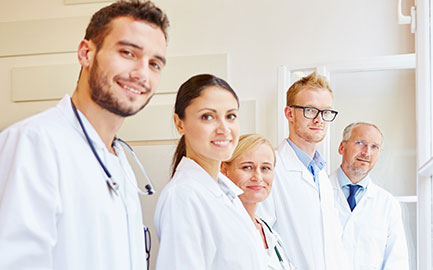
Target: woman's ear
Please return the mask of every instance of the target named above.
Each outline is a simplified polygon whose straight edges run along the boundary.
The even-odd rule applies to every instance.
[[[227,164],[224,162],[222,162],[220,168],[220,172],[224,174],[224,175],[228,177],[228,175]]]
[[[173,117],[174,123],[176,127],[176,128],[180,135],[184,135],[184,124],[182,120],[179,116],[175,113]]]

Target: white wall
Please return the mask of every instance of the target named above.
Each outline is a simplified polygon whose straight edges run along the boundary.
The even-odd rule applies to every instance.
[[[407,26],[397,25],[396,7],[397,0],[368,0],[358,1],[336,0],[273,0],[269,1],[253,0],[157,0],[157,4],[168,13],[171,24],[169,31],[168,56],[182,56],[226,53],[228,57],[228,79],[242,100],[256,99],[256,131],[266,136],[276,145],[277,137],[276,103],[277,97],[277,71],[279,65],[296,65],[336,61],[347,58],[409,53],[414,52],[414,39]],[[61,53],[26,56],[0,55],[0,130],[15,121],[55,104],[55,101],[47,101],[16,103],[11,102],[11,82],[10,69],[15,66],[34,66],[57,63],[68,64],[76,62],[75,49],[84,34],[84,29],[77,29],[72,33],[68,31],[52,33],[59,39],[50,40],[46,47],[56,47]],[[86,4],[65,6],[62,0],[0,0],[0,27],[6,28],[16,21],[88,16],[107,3]],[[158,168],[159,172],[149,171],[157,187],[166,181],[168,168]],[[20,36],[24,37],[29,33],[17,32],[10,36],[2,36],[2,40],[16,39],[19,44]],[[147,169],[145,147],[137,147],[138,153]],[[72,40],[70,46],[63,46],[59,42],[66,39]],[[413,0],[404,3],[407,14],[409,4],[413,4]],[[163,146],[166,156],[172,150]],[[32,45],[30,41],[27,45],[32,50]],[[153,219],[146,218],[147,224]],[[29,89],[29,91],[39,91],[39,89]],[[166,161],[172,157],[165,156]],[[72,92],[72,88],[64,91]]]

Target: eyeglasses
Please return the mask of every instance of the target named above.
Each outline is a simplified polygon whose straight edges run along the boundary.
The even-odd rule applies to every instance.
[[[328,122],[332,122],[334,120],[338,113],[337,111],[327,109],[323,110],[318,109],[314,107],[305,106],[291,105],[289,106],[293,108],[303,109],[303,114],[305,118],[310,119],[315,119],[318,115],[320,113],[323,120],[324,121]]]

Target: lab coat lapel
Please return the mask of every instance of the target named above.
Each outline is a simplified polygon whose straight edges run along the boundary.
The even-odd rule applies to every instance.
[[[289,172],[299,172],[301,181],[305,181],[313,188],[317,191],[317,187],[314,181],[312,174],[308,170],[304,164],[298,159],[295,152],[286,140],[283,140],[280,144],[278,148],[278,153],[280,157],[279,161],[281,161],[283,165],[285,170]]]
[[[367,187],[367,189],[364,195],[361,199],[357,204],[352,214],[356,214],[359,212],[363,211],[364,208],[368,205],[369,201],[375,198],[377,194],[377,186],[370,180],[370,181]]]
[[[71,124],[83,138],[86,141],[84,134],[80,125],[76,117],[72,107],[71,98],[69,95],[65,95],[61,101],[56,105],[57,107],[62,113],[67,120],[71,122]],[[87,119],[84,114],[83,114],[78,110],[81,120],[92,142],[97,149],[106,149],[106,147],[99,135]],[[108,148],[107,151],[108,153]]]
[[[344,212],[348,214],[351,212],[350,209],[349,205],[345,196],[340,186],[338,179],[337,171],[336,171],[332,174],[331,174],[329,178],[333,189],[334,197],[336,204],[337,202],[338,207],[344,209]]]
[[[197,185],[199,185],[209,192],[218,199],[223,201],[224,204],[232,206],[231,198],[229,198],[230,195],[226,195],[218,184],[216,180],[211,177],[203,168],[194,161],[186,157],[183,157],[176,170],[177,171],[181,171],[185,170],[193,176],[191,180],[195,181]],[[244,192],[236,186],[228,179],[223,175],[219,173],[218,177],[228,187],[229,193],[234,197],[236,197]]]

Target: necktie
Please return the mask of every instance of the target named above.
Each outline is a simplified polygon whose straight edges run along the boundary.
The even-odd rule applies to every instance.
[[[350,189],[350,193],[348,198],[347,199],[348,203],[352,212],[356,205],[355,195],[358,189],[362,187],[359,185],[355,185],[349,184],[351,185],[348,185]]]

